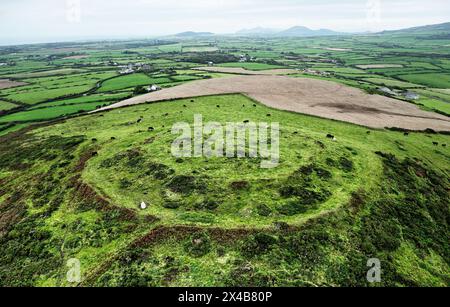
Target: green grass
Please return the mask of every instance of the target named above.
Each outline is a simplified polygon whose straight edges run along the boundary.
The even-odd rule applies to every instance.
[[[422,84],[433,88],[450,88],[450,74],[427,73],[423,74],[415,74],[399,75],[398,78],[399,78],[406,81],[418,84]]]
[[[172,81],[167,78],[152,78],[144,74],[139,73],[137,74],[132,74],[115,78],[104,82],[98,92],[107,92],[136,87],[137,86],[142,86],[154,84],[160,84],[169,83]]]
[[[278,111],[271,111],[262,107],[251,110],[251,101],[241,96],[225,96],[197,99],[196,104],[186,110],[182,105],[189,101],[179,101],[171,104],[170,112],[173,116],[165,117],[167,111],[165,103],[157,103],[147,107],[139,107],[127,109],[128,118],[124,118],[122,111],[109,112],[96,123],[90,123],[88,138],[95,137],[101,142],[105,142],[113,136],[120,140],[108,146],[115,146],[110,148],[103,148],[98,157],[93,160],[85,175],[87,180],[109,195],[116,202],[133,209],[140,201],[144,192],[150,193],[143,198],[153,205],[148,213],[163,216],[168,223],[179,223],[178,214],[172,210],[163,208],[164,200],[161,194],[162,185],[159,181],[144,182],[134,174],[121,167],[112,173],[109,168],[101,168],[102,162],[126,150],[128,144],[142,144],[148,137],[157,136],[157,141],[151,145],[142,147],[144,160],[153,160],[168,166],[178,173],[188,173],[191,169],[201,168],[208,164],[208,176],[212,178],[224,178],[225,174],[236,174],[242,168],[248,169],[245,175],[229,176],[225,182],[212,180],[214,186],[228,186],[234,181],[244,180],[251,182],[252,190],[244,194],[227,191],[217,218],[218,225],[244,225],[248,222],[264,225],[254,210],[254,206],[265,200],[270,199],[274,210],[284,203],[276,191],[267,190],[261,194],[260,181],[267,177],[276,178],[292,172],[310,158],[320,159],[320,157],[345,155],[347,146],[361,153],[353,157],[355,165],[366,165],[358,169],[361,173],[352,175],[350,182],[343,172],[333,171],[336,179],[328,185],[331,190],[336,189],[335,197],[323,204],[321,208],[311,210],[306,216],[313,216],[325,209],[329,210],[337,208],[345,201],[357,181],[375,175],[378,164],[367,164],[367,156],[373,156],[376,150],[400,152],[395,141],[389,147],[386,138],[390,133],[380,133],[380,140],[377,140],[378,133],[367,137],[365,129],[353,125],[330,122],[324,122],[304,116]],[[283,138],[290,138],[281,148],[282,156],[287,161],[280,168],[270,171],[258,171],[260,165],[255,161],[247,161],[226,163],[226,159],[188,159],[179,165],[172,156],[167,154],[172,136],[166,132],[171,123],[179,121],[192,121],[194,114],[205,114],[205,121],[216,121],[225,123],[227,120],[240,122],[246,119],[258,121],[265,119],[268,112],[272,112],[271,121],[279,121],[283,123]],[[402,148],[407,147],[409,153],[420,153],[422,146],[432,148],[431,142],[424,139],[418,142],[416,137],[402,141]],[[331,133],[339,138],[345,137],[340,144],[326,144],[327,151],[315,146],[315,141],[325,141],[324,132]],[[194,194],[183,199],[187,210],[195,205],[196,200],[202,199],[201,195]],[[132,181],[133,185],[125,191],[117,188],[122,178]],[[226,104],[228,109],[219,113],[210,111],[211,105]],[[123,123],[136,121],[142,115],[145,120],[139,125],[120,128]],[[290,217],[274,217],[291,222],[304,220],[304,216]],[[308,134],[314,137],[305,143],[302,125],[307,126]],[[83,118],[69,122],[74,126],[83,127],[85,122]],[[147,126],[155,127],[156,133],[138,133],[139,130],[146,130]],[[67,134],[72,128],[62,126],[61,131]],[[244,115],[243,104],[252,112]],[[290,137],[296,130],[300,133],[299,137]],[[370,139],[372,149],[368,149],[366,143]],[[223,192],[216,190],[217,198]],[[246,215],[247,210],[253,211],[250,216]],[[291,148],[299,148],[293,152]],[[418,148],[414,144],[421,144]],[[180,118],[179,112],[183,112]]]
[[[104,102],[106,103],[112,101],[118,101],[123,99],[131,95],[133,93],[118,93],[116,94],[98,94],[79,97],[78,98],[66,99],[45,103],[34,106],[30,108],[30,110],[58,106],[67,105],[84,104],[94,102],[92,103]]]
[[[0,91],[0,95],[4,95],[7,99],[31,105],[42,102],[79,94],[87,92],[95,88],[96,84],[104,79],[106,79],[116,75],[116,72],[93,72],[93,73],[69,75],[65,76],[58,76],[26,79],[31,85]]]
[[[0,99],[0,111],[9,110],[14,108],[18,106],[16,105],[5,101],[1,101]]]
[[[398,81],[398,80],[379,78],[366,78],[362,79],[362,80],[379,85],[381,85],[391,87],[396,87],[408,89],[409,88],[422,88],[425,86],[406,82]]]
[[[59,69],[42,71],[26,73],[22,73],[8,76],[11,77],[21,79],[36,78],[54,76],[68,75],[73,74],[85,72],[84,70],[78,69],[66,68],[64,69]]]
[[[42,102],[47,100],[60,98],[66,96],[75,95],[83,93],[89,91],[94,86],[90,85],[78,85],[80,86],[67,87],[55,89],[47,90],[49,89],[31,90],[28,92],[23,92],[6,96],[6,98],[15,101],[31,105]]]
[[[92,111],[101,106],[111,104],[111,101],[103,101],[99,101],[86,103],[81,103],[70,105],[64,105],[51,107],[47,108],[33,109],[28,111],[24,111],[0,117],[0,123],[17,122],[23,122],[40,121],[54,119],[63,116],[74,114],[85,111]]]
[[[443,187],[448,179],[448,148],[433,146],[432,142],[449,143],[450,136],[416,133],[405,136],[399,132],[372,130],[354,125],[271,109],[239,95],[225,95],[140,105],[66,120],[0,142],[0,179],[7,183],[0,202],[15,194],[16,204],[27,203],[26,207],[4,205],[10,217],[26,212],[26,219],[12,227],[2,243],[0,273],[2,285],[68,285],[60,276],[68,258],[80,258],[85,275],[105,263],[106,272],[86,281],[87,285],[116,286],[144,285],[149,286],[289,286],[314,285],[368,286],[365,280],[367,258],[375,256],[383,260],[384,269],[383,285],[440,285],[448,275],[447,252],[442,233],[446,231],[442,218],[442,204],[448,205],[448,195]],[[281,122],[280,165],[273,169],[261,169],[259,159],[205,158],[186,158],[178,160],[170,154],[171,144],[176,137],[169,129],[176,122],[192,123],[194,114],[203,114],[204,122]],[[195,244],[191,233],[181,230],[161,237],[151,245],[143,244],[129,245],[159,226],[171,227],[179,225],[198,227],[208,233],[195,235],[201,244]],[[274,224],[285,223],[302,229],[293,233],[275,231]],[[84,168],[79,162],[83,152],[93,149]],[[95,191],[108,199],[110,210],[105,210]],[[149,205],[147,210],[137,210],[143,200]],[[327,132],[336,135],[338,142],[326,138]],[[241,233],[245,229],[262,233],[257,235]],[[30,259],[39,266],[23,266]],[[75,183],[80,179],[94,190]],[[377,152],[394,154],[383,159]],[[17,188],[25,182],[28,188],[22,191]],[[107,262],[112,255],[117,255],[117,261]],[[31,230],[37,239],[27,239]],[[421,203],[424,214],[416,214]],[[319,194],[298,194],[306,191],[314,191]],[[420,274],[416,274],[416,265],[420,265]],[[238,236],[232,229],[241,229]]]
[[[450,103],[448,102],[443,102],[442,100],[432,99],[425,97],[421,97],[417,102],[432,110],[437,110],[450,116]]]

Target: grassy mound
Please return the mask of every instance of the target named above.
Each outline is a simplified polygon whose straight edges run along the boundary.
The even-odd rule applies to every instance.
[[[370,130],[359,126],[269,109],[237,94],[149,104],[71,119],[63,122],[3,136],[0,141],[0,285],[70,285],[65,281],[67,259],[80,259],[84,285],[135,286],[181,285],[186,286],[239,285],[248,286],[304,286],[313,285],[366,286],[367,260],[376,257],[382,261],[382,285],[446,285],[450,276],[447,238],[449,217],[448,172],[449,148],[441,146],[450,142],[446,135]],[[260,169],[260,159],[205,158],[175,158],[170,154],[171,144],[176,136],[171,134],[172,124],[179,122],[193,123],[194,114],[202,114],[205,122],[277,122],[281,123],[280,166],[273,169]],[[149,205],[145,211],[138,208],[142,201]],[[336,136],[337,142],[327,138],[327,133]]]

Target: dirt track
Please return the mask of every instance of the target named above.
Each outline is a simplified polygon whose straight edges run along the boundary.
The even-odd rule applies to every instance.
[[[358,89],[327,81],[304,78],[294,78],[283,76],[263,76],[234,76],[230,77],[197,81],[132,98],[98,110],[99,111],[144,103],[181,98],[187,98],[199,96],[238,93],[242,93],[268,106],[280,109],[353,123],[374,128],[395,127],[414,130],[423,130],[430,128],[439,131],[450,131],[450,119],[445,116],[430,112],[423,111],[413,104],[377,95],[369,95]]]

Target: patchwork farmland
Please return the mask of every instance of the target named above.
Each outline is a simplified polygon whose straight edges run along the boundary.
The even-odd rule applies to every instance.
[[[232,36],[168,37],[163,39],[103,42],[65,43],[0,47],[0,95],[0,286],[349,286],[371,286],[366,277],[368,258],[377,258],[384,263],[381,286],[448,286],[450,275],[449,225],[450,121],[450,54],[449,39],[406,32],[318,37],[256,37]],[[178,123],[190,123],[200,113],[205,123],[279,123],[279,167],[262,170],[260,157],[233,158],[227,157],[175,157],[170,150],[175,137],[170,129]],[[68,259],[80,259],[83,279],[74,285],[65,279]]]

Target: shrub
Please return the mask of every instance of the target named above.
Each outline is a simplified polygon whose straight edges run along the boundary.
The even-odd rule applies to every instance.
[[[193,235],[192,235],[190,239],[186,242],[184,247],[186,252],[192,256],[195,257],[202,257],[209,253],[211,249],[211,241],[209,235],[205,232],[200,232]]]
[[[257,211],[260,216],[268,217],[269,216],[273,213],[272,212],[271,208],[264,204],[261,204],[257,206]]]

